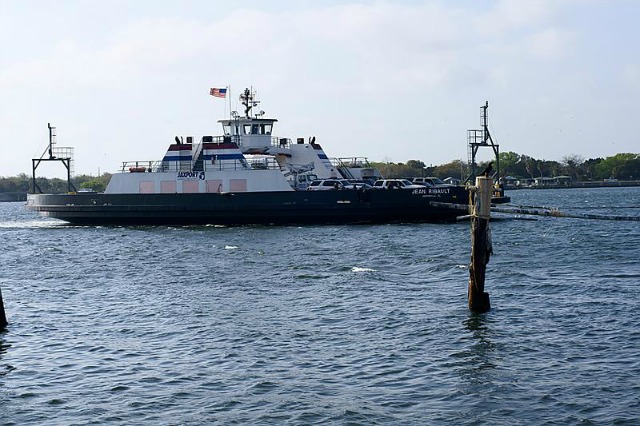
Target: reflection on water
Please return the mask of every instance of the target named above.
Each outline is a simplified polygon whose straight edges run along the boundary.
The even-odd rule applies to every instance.
[[[496,346],[492,340],[492,334],[490,317],[490,313],[483,314],[473,313],[469,313],[469,317],[463,322],[466,329],[470,332],[472,340],[467,355],[467,363],[463,373],[470,381],[481,383],[485,382],[489,379],[488,372],[496,367],[495,359],[495,354]]]
[[[0,331],[0,377],[1,377],[7,374],[11,371],[15,369],[14,367],[9,365],[5,365],[2,361],[3,361],[3,357],[7,352],[11,345],[5,341],[3,336],[8,332],[6,331]],[[0,387],[2,384],[0,382]]]

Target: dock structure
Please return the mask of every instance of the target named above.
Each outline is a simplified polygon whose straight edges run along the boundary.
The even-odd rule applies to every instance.
[[[486,176],[478,176],[476,179],[476,185],[473,189],[473,199],[471,219],[471,263],[469,269],[470,276],[468,290],[468,304],[470,311],[480,313],[490,311],[490,303],[489,294],[484,291],[486,265],[488,264],[492,250],[490,227],[491,198],[493,178]]]
[[[8,323],[7,321],[3,303],[2,292],[0,288],[0,331],[1,331],[6,327]]]

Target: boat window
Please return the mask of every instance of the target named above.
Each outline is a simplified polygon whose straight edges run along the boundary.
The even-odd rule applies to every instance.
[[[245,124],[244,127],[244,134],[251,134],[251,125],[249,124]]]
[[[251,127],[251,134],[258,134],[259,129],[259,125],[257,124],[253,124]]]
[[[223,128],[224,135],[230,135],[231,133],[231,126],[227,124],[225,124],[224,123]]]
[[[270,135],[272,131],[272,124],[262,124],[260,125],[261,129],[261,134],[263,134]]]

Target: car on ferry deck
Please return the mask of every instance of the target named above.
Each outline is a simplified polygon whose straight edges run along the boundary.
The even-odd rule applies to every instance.
[[[406,179],[380,179],[382,180],[377,180],[374,184],[372,188],[375,189],[423,189],[424,185],[413,184],[412,182]]]
[[[417,177],[412,179],[412,182],[415,184],[421,185],[429,187],[452,187],[456,185],[449,184],[436,177]]]
[[[350,182],[348,180],[331,178],[332,179],[323,179],[315,180],[308,185],[307,190],[312,191],[332,190],[349,189],[354,189],[354,185]]]

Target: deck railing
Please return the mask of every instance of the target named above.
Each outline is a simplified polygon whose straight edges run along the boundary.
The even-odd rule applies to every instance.
[[[247,161],[246,159],[223,160],[209,161],[205,160],[201,164],[202,169],[198,169],[198,171],[218,171],[241,170],[279,170],[280,166],[274,158],[266,157],[265,158],[255,159]],[[130,161],[122,163],[121,172],[142,173],[165,172],[193,171],[197,161],[189,160],[185,161]]]

